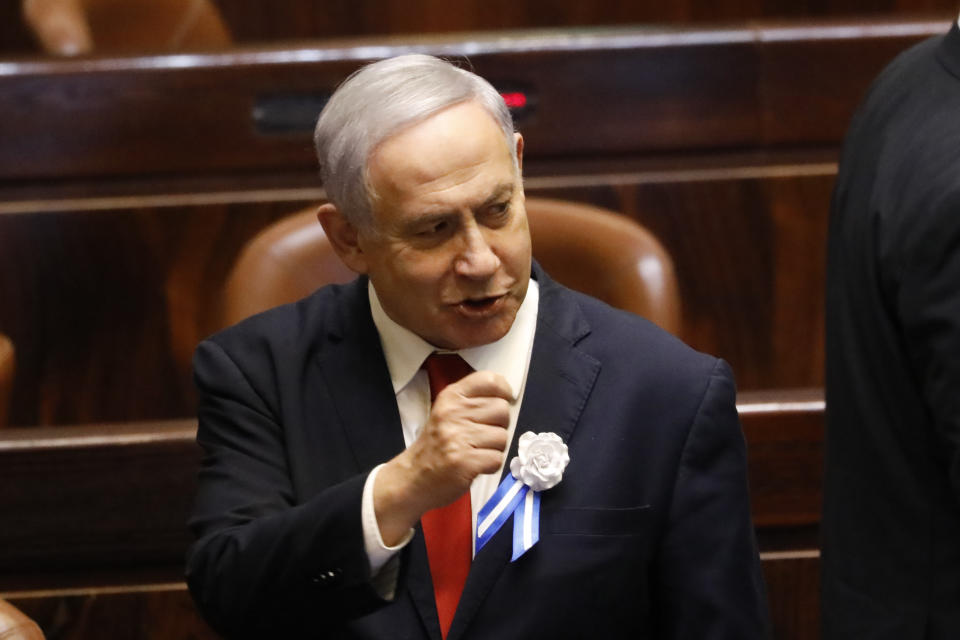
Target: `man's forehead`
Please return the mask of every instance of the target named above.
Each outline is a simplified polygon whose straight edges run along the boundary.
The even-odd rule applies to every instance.
[[[403,125],[384,137],[370,152],[370,160],[376,157],[384,147],[432,139],[445,139],[452,145],[463,139],[460,135],[465,129],[472,130],[479,128],[499,131],[502,139],[502,131],[494,116],[475,100],[468,100],[449,105],[425,117]]]
[[[386,140],[369,159],[368,170],[371,185],[379,197],[394,197],[436,192],[440,196],[445,190],[454,190],[464,185],[470,185],[488,192],[503,183],[513,182],[516,178],[510,149],[499,126],[482,108],[474,104],[462,104],[438,113],[426,120]]]

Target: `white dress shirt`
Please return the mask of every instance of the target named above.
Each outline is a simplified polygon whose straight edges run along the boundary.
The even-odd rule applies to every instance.
[[[383,309],[371,283],[368,292],[373,320],[378,332],[397,400],[405,444],[407,448],[416,439],[429,414],[431,402],[428,377],[422,366],[425,359],[438,349],[391,319]],[[504,376],[516,398],[510,408],[508,442],[512,441],[526,382],[536,326],[539,303],[539,290],[536,281],[531,279],[523,302],[510,329],[504,337],[490,344],[461,350],[457,352],[474,370],[492,371]],[[380,591],[388,597],[392,597],[396,566],[390,571],[385,565],[413,536],[412,530],[398,546],[388,547],[382,541],[373,506],[373,487],[379,466],[370,473],[365,485],[362,503],[362,520],[366,549],[372,572],[375,576],[383,570],[388,574],[375,581]],[[479,475],[470,486],[474,532],[478,510],[496,491],[506,458],[506,452],[498,473]]]

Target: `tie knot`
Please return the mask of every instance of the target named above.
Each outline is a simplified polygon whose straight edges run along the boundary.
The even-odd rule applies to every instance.
[[[427,372],[430,386],[431,402],[435,400],[436,396],[448,385],[461,379],[473,371],[472,367],[461,357],[454,353],[438,353],[434,352],[424,361],[424,368]]]

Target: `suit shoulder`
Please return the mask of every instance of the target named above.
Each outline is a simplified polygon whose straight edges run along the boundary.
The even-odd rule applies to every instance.
[[[662,445],[675,452],[678,460],[682,446],[697,425],[704,426],[714,436],[706,439],[713,443],[728,443],[740,435],[736,411],[736,383],[730,366],[721,359],[699,352],[644,318],[612,307],[588,296],[572,292],[553,301],[550,311],[560,314],[561,304],[573,309],[564,315],[579,316],[584,321],[572,347],[593,360],[595,365],[594,398],[605,421],[610,415],[627,416],[631,425],[641,424],[647,437],[664,438]]]
[[[329,285],[298,301],[266,310],[243,320],[210,336],[206,340],[216,344],[225,351],[235,356],[269,353],[282,357],[286,355],[305,354],[315,350],[325,335],[338,329],[342,321],[344,307],[357,299],[356,282],[345,285]]]
[[[693,378],[705,380],[716,370],[729,371],[729,367],[715,357],[695,350],[677,337],[644,318],[633,313],[618,309],[587,295],[570,291],[571,299],[582,311],[590,327],[590,334],[584,338],[579,346],[593,354],[607,366],[631,371],[634,376],[648,370],[654,377],[666,381],[673,378],[686,384]]]
[[[939,66],[936,61],[936,52],[946,36],[940,35],[922,41],[904,50],[894,57],[877,75],[871,83],[865,102],[876,102],[876,94],[895,93],[903,93],[911,91],[916,85],[924,83],[925,79],[919,77],[938,70]]]

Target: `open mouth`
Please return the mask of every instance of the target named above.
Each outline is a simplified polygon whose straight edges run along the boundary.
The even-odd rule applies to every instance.
[[[499,297],[487,297],[474,300],[465,300],[463,304],[464,304],[471,308],[478,309],[489,307],[499,299]]]
[[[462,313],[469,315],[483,315],[495,310],[504,297],[503,295],[472,299],[468,299],[459,303],[458,306]]]

